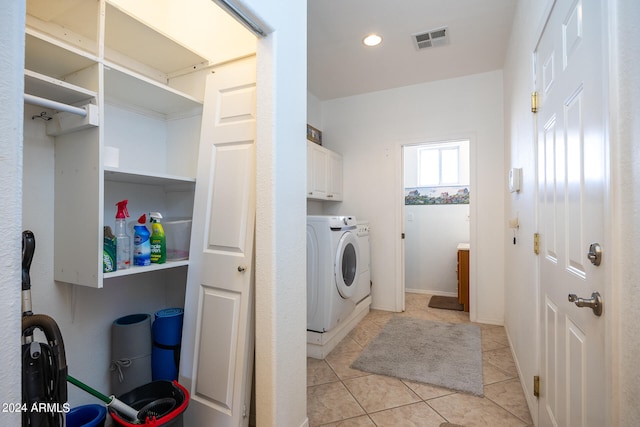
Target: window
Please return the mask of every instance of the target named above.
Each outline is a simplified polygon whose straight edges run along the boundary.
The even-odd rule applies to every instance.
[[[460,183],[459,163],[459,146],[454,146],[431,148],[421,148],[418,153],[418,184],[421,186],[430,186],[455,185]]]

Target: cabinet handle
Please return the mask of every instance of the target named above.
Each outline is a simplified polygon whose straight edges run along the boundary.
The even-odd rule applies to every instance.
[[[335,196],[332,194],[328,194],[327,196],[328,198],[332,198]]]

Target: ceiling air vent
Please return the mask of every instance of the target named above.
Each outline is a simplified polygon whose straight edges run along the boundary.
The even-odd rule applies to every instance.
[[[412,35],[416,48],[419,50],[432,47],[441,46],[445,45],[449,43],[448,32],[448,27],[444,27],[435,29],[418,33]]]

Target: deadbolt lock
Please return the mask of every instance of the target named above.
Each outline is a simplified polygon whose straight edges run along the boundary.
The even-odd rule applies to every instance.
[[[601,264],[602,253],[602,249],[600,244],[598,243],[592,243],[589,248],[589,252],[587,254],[588,259],[590,260],[593,265],[598,266]]]

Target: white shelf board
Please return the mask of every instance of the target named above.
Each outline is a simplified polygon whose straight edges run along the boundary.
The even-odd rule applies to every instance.
[[[97,36],[100,1],[73,0],[30,0],[26,2],[27,20],[29,24],[29,15],[39,20],[44,29],[52,31],[52,27],[64,34],[71,32],[78,34],[88,39],[95,40]]]
[[[133,183],[138,184],[162,186],[185,185],[183,184],[195,185],[195,178],[174,175],[150,173],[147,172],[124,169],[105,167],[104,172],[104,179],[107,181]]]
[[[86,102],[97,97],[97,93],[88,89],[65,82],[52,77],[41,74],[31,70],[25,70],[25,93],[37,96],[71,105]]]
[[[148,26],[111,3],[107,2],[105,26],[105,46],[149,66],[166,74],[202,63],[208,63],[207,59],[190,50],[165,34]]]
[[[97,64],[97,58],[89,53],[80,50],[71,46],[64,45],[51,38],[27,29],[25,36],[25,68],[40,73],[59,79]]]
[[[198,100],[173,88],[127,70],[115,64],[105,63],[105,96],[107,101],[115,101],[119,104],[136,106],[142,109],[166,115],[188,112],[202,107],[202,103]]]
[[[105,280],[112,278],[121,277],[138,274],[180,267],[187,266],[189,265],[189,260],[181,260],[179,261],[168,261],[162,264],[152,264],[148,266],[133,266],[127,269],[119,270],[114,272],[104,273],[103,278]]]

